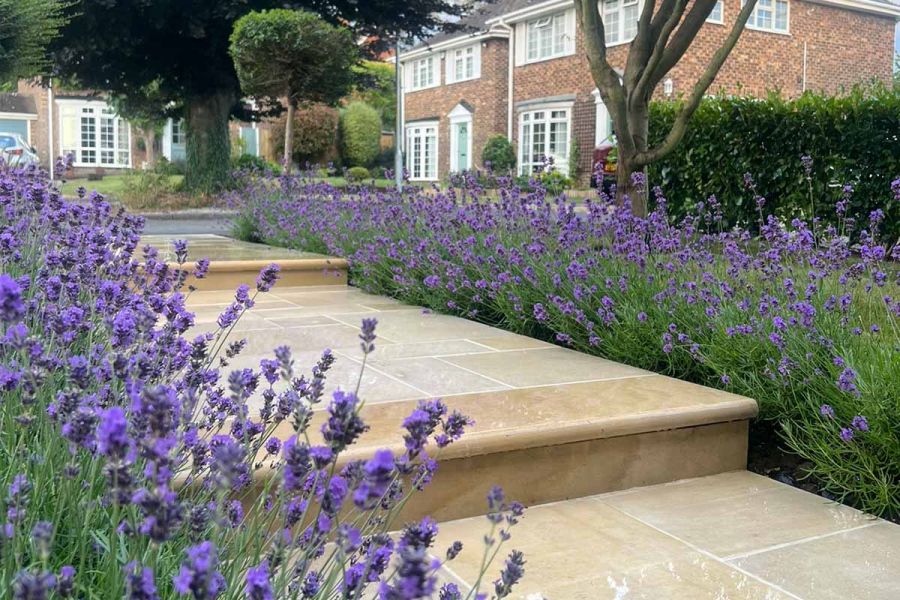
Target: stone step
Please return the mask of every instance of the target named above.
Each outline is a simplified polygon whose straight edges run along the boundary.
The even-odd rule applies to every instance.
[[[614,379],[458,395],[445,399],[447,405],[473,418],[476,425],[460,441],[434,455],[440,465],[433,482],[407,504],[400,518],[407,520],[429,515],[441,521],[484,514],[484,494],[493,485],[501,485],[511,498],[533,505],[746,468],[748,421],[757,414],[757,403],[750,399],[658,375],[644,374]],[[415,400],[367,404],[361,413],[371,428],[343,457],[343,461],[369,458],[377,448],[388,448],[403,453],[402,420],[417,406]],[[275,434],[286,439],[292,432],[286,425]],[[319,413],[311,429],[317,432],[323,416]]]
[[[525,575],[511,598],[533,600],[679,599],[684,600],[842,600],[847,599],[894,600],[900,587],[900,526],[867,515],[800,490],[745,471],[727,473],[529,507],[484,581],[493,581],[505,555],[513,548],[525,553]],[[466,590],[477,579],[485,536],[491,526],[483,516],[441,523],[435,554],[443,559],[443,550],[456,540],[463,541],[463,552],[445,568],[443,576]]]
[[[201,280],[189,276],[187,283],[202,291],[232,291],[242,283],[253,287],[261,269],[273,263],[278,264],[281,269],[279,287],[302,286],[347,286],[347,260],[313,253],[302,252],[241,241],[214,234],[194,234],[190,235],[147,235],[142,237],[142,243],[156,247],[173,268],[177,268],[172,244],[175,239],[188,241],[188,259],[184,269],[193,269],[198,259],[207,258],[211,261],[207,276]]]

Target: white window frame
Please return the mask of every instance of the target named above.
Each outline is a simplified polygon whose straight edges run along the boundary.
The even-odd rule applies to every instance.
[[[709,15],[706,20],[706,22],[716,24],[724,24],[724,0],[717,0],[717,1]]]
[[[64,119],[67,115],[75,118],[75,134],[78,142],[72,147],[61,147],[61,154],[74,153],[73,166],[89,168],[131,168],[133,158],[131,149],[132,141],[130,124],[124,119],[115,114],[114,109],[105,102],[100,100],[59,99],[55,101],[75,113],[64,114],[65,111],[59,110],[59,132],[65,129]],[[88,145],[84,139],[85,125],[91,125],[93,132],[93,145]],[[112,139],[112,147],[103,147],[104,128],[112,125],[112,131],[107,133]],[[103,162],[103,152],[112,152],[112,161]],[[60,146],[64,142],[60,137]]]
[[[553,59],[572,54],[572,45],[569,40],[574,39],[574,31],[570,31],[570,17],[566,11],[543,16],[527,21],[524,28],[525,34],[524,44],[525,54],[525,63],[534,63]],[[545,40],[541,38],[545,32],[549,32],[546,38],[548,45],[547,52],[543,53],[542,45]]]
[[[595,148],[606,142],[615,144],[614,133],[610,114],[602,99],[599,90],[595,89],[592,93],[595,100]]]
[[[555,170],[564,175],[568,175],[569,167],[569,153],[572,137],[573,102],[564,102],[529,107],[520,111],[519,116],[519,150],[518,154],[519,164],[518,172],[522,175],[529,175],[539,171],[538,167],[543,164],[542,157],[553,157]],[[551,132],[553,125],[557,125],[565,123],[565,142],[562,146],[562,152],[553,153],[551,146]],[[542,124],[543,150],[540,156],[536,157],[534,151],[535,141],[535,124]],[[555,116],[557,113],[565,113],[563,117]]]
[[[601,0],[600,9],[604,24],[605,32],[605,41],[607,47],[630,43],[636,35],[638,22],[643,6],[643,0]],[[625,12],[634,12],[634,21],[626,21]],[[616,19],[610,19],[614,14]],[[633,28],[628,26],[633,23]]]
[[[408,65],[410,69],[410,91],[416,91],[435,87],[440,85],[438,69],[435,68],[435,56],[432,55],[411,61]]]
[[[758,0],[746,24],[746,28],[757,31],[780,34],[790,35],[790,4],[789,0]],[[776,27],[776,22],[777,6],[782,3],[785,7],[785,21],[784,28],[780,28]],[[760,11],[770,12],[771,26],[760,25]],[[742,6],[746,4],[746,0],[742,0]],[[769,6],[762,5],[763,2],[767,2]]]
[[[447,65],[447,84],[465,82],[481,77],[481,44],[480,43],[447,50],[447,57],[445,61]]]
[[[450,173],[456,173],[473,169],[473,139],[474,135],[473,126],[473,114],[463,104],[459,104],[448,114],[450,125]],[[459,139],[457,126],[461,124],[468,124],[468,131],[467,146],[466,148],[469,165],[459,165]]]
[[[406,155],[406,167],[411,181],[434,181],[438,179],[439,152],[439,121],[423,121],[406,124],[406,137],[404,148]],[[433,160],[429,163],[428,156],[428,138],[433,135]]]

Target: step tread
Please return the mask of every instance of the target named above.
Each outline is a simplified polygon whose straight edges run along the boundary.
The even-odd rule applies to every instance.
[[[519,524],[514,527],[507,548],[525,552],[526,576],[512,597],[555,600],[632,598],[741,599],[824,598],[891,598],[900,587],[900,526],[874,519],[855,510],[744,470],[530,507]],[[448,566],[447,576],[464,585],[474,582],[481,556],[482,539],[490,526],[483,516],[441,523],[436,552],[459,539],[467,550]]]

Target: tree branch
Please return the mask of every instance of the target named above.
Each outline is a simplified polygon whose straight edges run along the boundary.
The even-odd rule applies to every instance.
[[[635,163],[644,166],[660,159],[672,151],[684,136],[691,117],[698,107],[704,95],[716,76],[738,40],[755,6],[757,0],[747,0],[726,40],[713,56],[705,71],[695,84],[691,95],[679,112],[671,129],[663,142],[656,147],[645,152],[638,153],[635,157]]]
[[[626,115],[626,98],[624,88],[618,75],[608,61],[606,52],[605,31],[596,0],[574,0],[576,11],[584,37],[584,41],[592,76],[603,100],[613,119],[620,144],[626,144],[629,148],[633,147]]]
[[[643,71],[640,78],[635,86],[633,94],[649,98],[658,81],[652,84],[654,73],[663,57],[672,32],[681,20],[688,0],[671,0],[664,3],[654,20],[659,28],[656,39],[656,43]],[[666,10],[671,11],[666,15]]]
[[[666,49],[651,77],[648,82],[652,90],[662,79],[681,59],[696,37],[715,5],[717,0],[696,0],[693,6],[681,22]],[[748,4],[755,4],[756,0],[748,0]]]

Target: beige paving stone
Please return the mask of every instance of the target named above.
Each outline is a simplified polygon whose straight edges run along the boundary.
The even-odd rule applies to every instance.
[[[606,501],[626,513],[701,549],[725,558],[735,555],[856,527],[867,523],[871,518],[853,509],[748,472],[738,472],[683,482],[677,482],[610,496]]]
[[[141,236],[141,246],[149,244],[160,250],[160,254],[167,260],[175,260],[172,242],[177,239],[186,240],[188,244],[188,261],[195,261],[201,258],[208,258],[217,261],[252,260],[267,260],[309,258],[324,258],[319,254],[299,251],[240,241],[235,239],[214,234],[200,234],[178,235],[159,234]]]
[[[270,316],[270,314],[265,312],[257,312],[256,314],[266,320],[285,328],[305,327],[325,325],[338,325],[338,322],[324,315],[318,315],[296,316],[295,312],[291,311],[284,316],[278,315]]]
[[[470,339],[495,336],[500,337],[513,336],[514,334],[501,331],[482,324],[451,316],[432,313],[424,313],[418,309],[381,312],[377,317],[378,321],[377,333],[392,340],[410,343],[447,340]],[[337,319],[347,323],[350,317],[343,316]]]
[[[373,356],[376,360],[385,360],[401,358],[410,358],[432,356],[438,357],[451,355],[475,353],[492,352],[493,350],[468,340],[445,340],[411,343],[398,343],[380,347],[376,339],[376,350]]]
[[[512,334],[512,335],[500,337],[489,337],[472,339],[473,342],[484,345],[495,350],[513,350],[539,348],[550,348],[554,347],[552,344],[522,335]]]
[[[790,597],[722,562],[693,550],[689,547],[623,514],[594,497],[529,508],[520,523],[512,529],[512,537],[484,581],[493,581],[506,553],[514,548],[524,552],[527,561],[525,577],[514,593],[515,599],[542,598],[547,600],[664,599],[695,600],[707,599],[752,600],[780,600]],[[483,537],[491,527],[483,516],[441,524],[437,547],[442,548],[457,540],[463,541],[464,551],[450,566],[451,571],[466,582],[473,583],[479,570]]]
[[[373,354],[372,366],[394,377],[428,393],[436,396],[510,389],[506,385],[470,372],[432,357],[393,359],[380,359]]]
[[[535,349],[469,356],[449,357],[444,360],[516,387],[611,379],[634,376],[649,375],[647,371],[558,347],[551,347],[544,349]]]
[[[793,544],[732,561],[737,566],[776,584],[802,598],[826,600],[895,600],[900,597],[900,526],[882,521],[870,526],[804,542]]]

